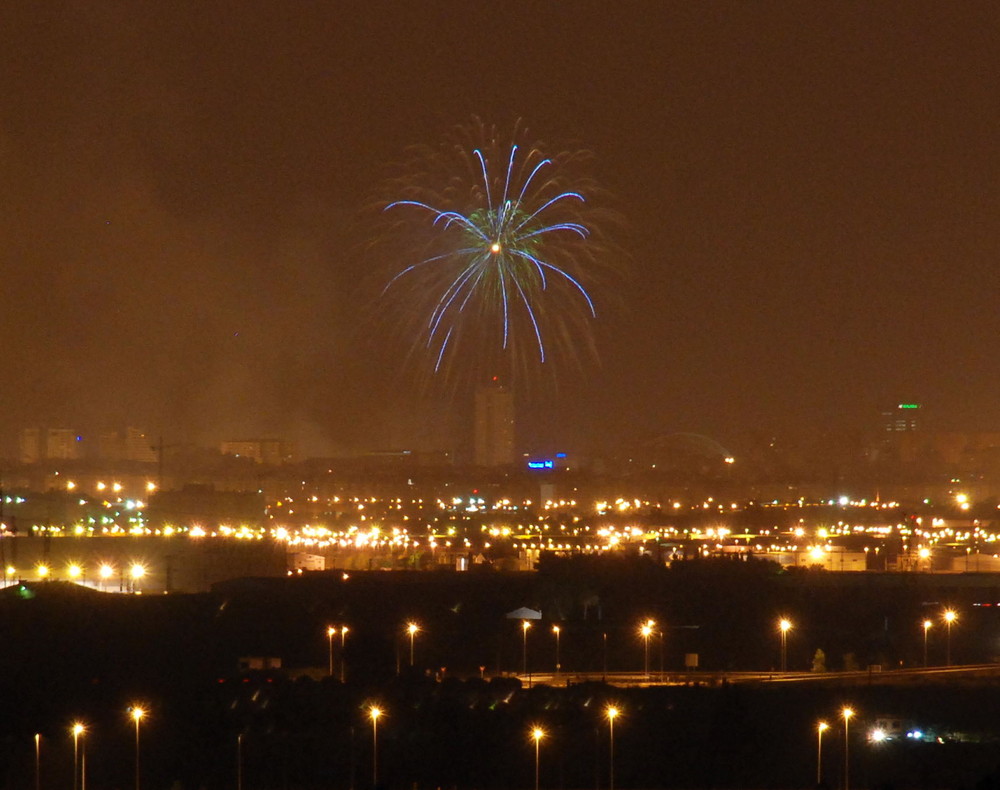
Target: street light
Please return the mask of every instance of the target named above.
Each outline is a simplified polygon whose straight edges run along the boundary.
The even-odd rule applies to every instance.
[[[40,790],[40,733],[36,733],[34,736],[35,748],[35,790]]]
[[[561,630],[559,625],[553,625],[552,630],[555,636],[556,654],[555,670],[557,675],[559,674],[561,669],[560,656],[560,636]]]
[[[71,729],[74,745],[74,773],[73,786],[75,790],[79,787],[80,768],[79,757],[79,739],[86,731],[84,724],[78,721],[72,725]]]
[[[817,749],[817,772],[816,781],[817,787],[821,785],[822,781],[822,738],[823,734],[830,726],[824,721],[819,721],[817,727],[817,736],[818,740]]]
[[[946,665],[951,667],[951,630],[952,624],[957,618],[957,613],[950,609],[944,612],[943,617],[947,626],[946,651]]]
[[[377,788],[377,771],[378,767],[377,754],[377,721],[382,714],[382,710],[376,706],[371,706],[369,710],[369,715],[372,722],[373,744],[373,787]]]
[[[140,741],[139,737],[140,729],[140,722],[145,715],[146,711],[141,707],[134,705],[131,709],[130,715],[134,722],[135,726],[135,790],[140,790]]]
[[[849,707],[844,707],[841,712],[844,722],[844,790],[849,790],[849,720],[855,713],[853,709]]]
[[[609,723],[609,790],[614,790],[614,721],[621,711],[616,706],[610,705],[604,710]]]
[[[648,619],[640,628],[640,634],[644,640],[644,675],[648,680],[649,674],[649,638],[653,632],[654,620]]]
[[[527,675],[527,634],[532,624],[527,620],[522,620],[521,624],[523,640],[522,649],[522,675]]]
[[[409,664],[412,668],[414,664],[414,640],[415,636],[420,630],[419,626],[413,622],[408,622],[406,630],[409,635],[410,649]]]
[[[535,744],[535,790],[539,790],[540,741],[545,735],[545,731],[536,725],[531,732],[531,736],[534,740]]]
[[[337,628],[329,625],[326,632],[328,639],[328,676],[332,677],[334,673],[334,657],[333,638],[337,632]]]
[[[781,645],[781,672],[787,672],[787,653],[786,649],[787,633],[792,627],[792,623],[787,618],[781,618],[778,625],[780,633]]]
[[[345,625],[341,627],[341,656],[340,679],[341,683],[345,683],[346,659],[346,653],[345,649],[346,643],[346,636],[349,630],[348,626]]]
[[[133,563],[130,568],[129,572],[131,580],[132,592],[136,592],[139,581],[146,576],[146,569],[141,563]]]
[[[922,624],[923,630],[923,664],[925,668],[928,666],[928,633],[932,625],[932,621],[928,619],[925,619]]]

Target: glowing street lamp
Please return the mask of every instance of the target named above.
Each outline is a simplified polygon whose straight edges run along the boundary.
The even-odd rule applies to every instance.
[[[781,672],[787,672],[787,652],[786,648],[787,636],[787,632],[792,628],[792,624],[787,618],[781,618],[778,625],[781,642]]]
[[[535,746],[535,790],[539,790],[540,741],[545,735],[544,730],[537,726],[534,726],[531,732],[531,736],[534,740]]]
[[[414,664],[414,639],[416,634],[420,631],[420,627],[415,622],[409,622],[407,625],[406,630],[409,636],[409,645],[410,649],[409,664],[412,668]]]
[[[40,564],[36,567],[36,571],[38,578],[43,580],[47,578],[49,574],[50,570],[48,566],[44,564]]]
[[[40,790],[40,742],[41,736],[39,732],[34,735],[35,749],[35,790]]]
[[[610,705],[604,710],[609,723],[609,790],[614,790],[614,720],[620,714],[620,710],[616,706]]]
[[[132,591],[135,592],[139,582],[146,574],[146,569],[141,563],[133,563],[129,569],[129,573],[131,581]]]
[[[67,571],[69,578],[75,582],[81,577],[83,572],[81,566],[77,563],[72,563],[67,567]]]
[[[928,619],[925,619],[922,624],[923,632],[923,664],[925,668],[928,666],[928,633],[932,625],[932,621]]]
[[[655,620],[649,619],[642,624],[639,630],[644,642],[644,675],[648,680],[649,674],[649,639],[653,632],[653,628],[655,624]]]
[[[957,613],[950,609],[944,612],[943,617],[947,626],[946,649],[946,666],[951,666],[951,630],[952,624],[957,618]]]
[[[527,675],[527,634],[532,624],[527,620],[522,620],[521,624],[522,630],[522,675]]]
[[[849,720],[853,717],[855,713],[853,709],[849,707],[844,707],[841,712],[844,722],[844,790],[849,790]]]
[[[134,722],[135,728],[135,790],[140,790],[140,722],[147,712],[140,706],[135,705],[131,708],[130,715]]]
[[[559,625],[553,625],[552,630],[555,636],[556,654],[555,670],[557,675],[559,674],[561,669],[560,656],[560,636],[561,630]]]
[[[345,682],[346,654],[345,650],[346,640],[346,636],[349,630],[348,626],[345,625],[341,627],[341,658],[340,679],[341,683]]]
[[[818,787],[822,784],[822,737],[824,732],[830,728],[826,721],[820,721],[817,725],[817,737],[818,741],[817,746],[817,772],[816,783]]]
[[[372,722],[373,746],[373,787],[377,787],[377,771],[378,767],[377,752],[377,723],[379,718],[383,712],[378,706],[371,706],[369,710],[369,715]]]
[[[74,775],[73,786],[75,790],[79,787],[80,772],[79,749],[79,739],[86,731],[85,725],[78,721],[71,726],[71,733],[73,737],[74,749]]]
[[[329,625],[326,632],[328,639],[328,674],[331,678],[334,673],[334,657],[333,638],[337,632],[337,628]]]

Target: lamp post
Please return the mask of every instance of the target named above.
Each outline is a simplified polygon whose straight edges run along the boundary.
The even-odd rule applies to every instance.
[[[85,733],[85,726],[79,721],[72,724],[71,732],[73,736],[74,752],[74,767],[73,786],[75,790],[79,787],[80,766],[79,759],[79,737]]]
[[[99,575],[101,579],[101,589],[104,590],[108,581],[112,576],[114,572],[114,568],[108,563],[103,563],[99,569]]]
[[[34,737],[35,747],[35,790],[40,790],[40,733],[36,733]]]
[[[555,669],[556,675],[559,675],[561,670],[560,655],[560,636],[561,630],[559,625],[553,625],[552,628],[555,638],[556,654]]]
[[[145,715],[145,710],[141,707],[134,705],[131,709],[130,715],[134,722],[135,728],[135,790],[140,790],[140,722]]]
[[[546,733],[540,727],[536,726],[532,729],[531,736],[534,740],[535,746],[535,781],[534,786],[535,790],[539,790],[539,776],[540,754],[540,742]]]
[[[146,569],[141,563],[135,563],[130,567],[131,588],[131,592],[135,593],[138,592],[138,587],[140,580],[144,578],[146,574]]]
[[[951,666],[951,630],[952,624],[957,618],[957,613],[953,610],[949,609],[944,612],[943,617],[947,626],[946,647],[946,666]]]
[[[522,630],[522,675],[527,675],[527,634],[532,624],[527,620],[522,620],[521,624]]]
[[[787,671],[787,632],[792,628],[792,624],[787,618],[781,618],[778,625],[780,634],[781,650],[781,670],[783,673]]]
[[[341,627],[341,652],[340,679],[341,683],[345,683],[346,661],[346,636],[349,630],[348,626],[345,625]]]
[[[844,722],[844,790],[849,790],[849,721],[854,714],[853,708],[848,707],[844,707],[841,712]]]
[[[653,627],[655,623],[651,618],[640,626],[640,634],[643,638],[644,642],[644,675],[647,680],[649,677],[649,639],[653,631]]]
[[[928,619],[925,619],[922,624],[923,630],[923,664],[926,669],[928,665],[928,633],[932,625],[932,621]]]
[[[822,783],[822,738],[823,734],[830,726],[824,721],[820,721],[817,726],[817,766],[816,783],[819,787]]]
[[[337,628],[329,625],[326,632],[328,639],[328,676],[332,677],[334,673],[334,654],[333,639],[337,632]]]
[[[614,721],[621,711],[615,706],[609,704],[605,711],[609,724],[609,790],[614,790]]]
[[[418,625],[412,621],[407,624],[406,630],[409,636],[409,646],[410,650],[409,655],[409,665],[411,668],[414,664],[414,641],[416,633],[418,633],[420,629]]]
[[[239,733],[237,737],[237,790],[242,790],[243,786],[243,763],[242,752],[243,734]]]
[[[372,722],[373,746],[373,787],[377,788],[378,765],[377,752],[377,723],[379,718],[382,714],[382,710],[376,706],[372,706],[369,710],[369,714]]]

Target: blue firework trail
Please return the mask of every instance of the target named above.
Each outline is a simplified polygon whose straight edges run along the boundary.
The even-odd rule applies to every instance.
[[[509,143],[501,143],[495,129],[480,126],[473,132],[477,145],[455,140],[437,150],[421,149],[396,185],[400,197],[382,206],[385,214],[394,218],[399,254],[411,259],[386,284],[382,294],[418,309],[424,305],[424,317],[406,328],[411,338],[416,335],[437,372],[471,358],[495,368],[504,359],[505,374],[527,372],[562,356],[577,358],[592,346],[589,323],[598,315],[591,289],[598,279],[601,243],[593,231],[598,215],[588,203],[586,178],[572,185],[566,172],[582,157],[578,154],[543,155],[539,147],[518,144],[516,127]]]

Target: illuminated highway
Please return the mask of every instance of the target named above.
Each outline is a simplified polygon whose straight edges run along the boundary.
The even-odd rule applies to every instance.
[[[541,685],[564,686],[585,683],[605,683],[612,686],[635,687],[701,685],[716,686],[726,684],[749,683],[819,683],[848,685],[853,686],[866,683],[877,684],[904,684],[917,681],[949,680],[1000,676],[1000,663],[949,666],[939,666],[885,670],[866,670],[831,672],[722,671],[658,672],[589,672],[535,673],[514,675],[525,685]]]

